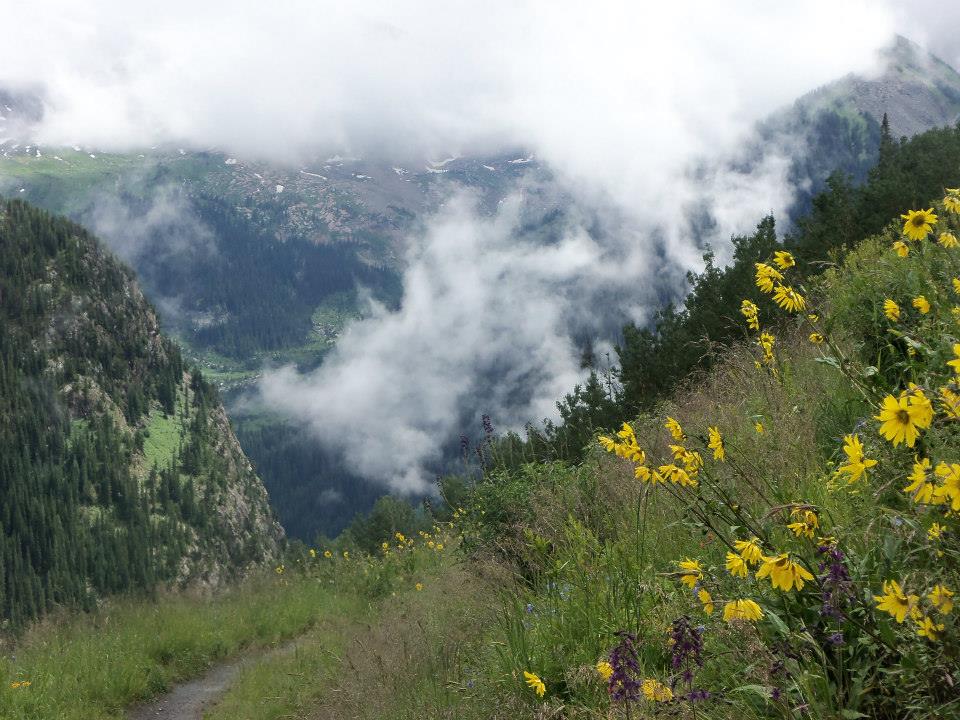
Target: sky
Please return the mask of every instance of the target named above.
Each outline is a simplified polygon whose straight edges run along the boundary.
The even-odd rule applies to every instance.
[[[898,31],[960,64],[960,8],[927,1],[811,0],[793,2],[676,0],[664,3],[517,0],[497,5],[471,0],[224,2],[37,2],[4,7],[5,40],[0,46],[0,86],[41,88],[47,105],[40,141],[126,150],[164,142],[293,165],[320,152],[402,161],[525,147],[555,173],[555,187],[519,187],[493,216],[479,212],[470,194],[456,195],[409,237],[404,262],[404,303],[397,313],[373,306],[370,319],[353,325],[321,368],[306,375],[288,367],[266,373],[261,389],[264,401],[313,427],[319,443],[346,458],[358,473],[395,491],[426,491],[445,443],[482,410],[505,428],[555,415],[553,403],[583,377],[574,334],[602,329],[605,313],[645,321],[666,292],[680,293],[686,270],[698,268],[702,248],[693,242],[681,209],[705,206],[718,221],[712,240],[722,259],[732,233],[748,232],[767,211],[782,215],[793,195],[785,159],[772,152],[747,175],[730,169],[755,122],[804,93],[850,72],[870,73],[877,53]],[[556,241],[547,244],[522,235],[529,197],[545,194],[575,199]],[[695,162],[709,170],[694,181],[689,170]]]

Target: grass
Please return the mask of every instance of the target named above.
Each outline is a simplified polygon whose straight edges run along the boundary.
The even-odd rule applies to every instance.
[[[145,438],[143,451],[148,467],[155,467],[162,468],[167,467],[176,456],[178,452],[184,428],[178,411],[168,416],[160,408],[154,408],[146,427],[147,433]]]
[[[0,663],[0,716],[7,720],[37,720],[42,717],[63,720],[100,720],[122,718],[126,706],[164,692],[172,683],[199,674],[212,663],[249,648],[272,645],[299,634],[327,617],[351,618],[358,609],[356,598],[341,590],[334,590],[311,579],[279,580],[274,577],[251,581],[242,587],[210,598],[180,596],[164,597],[154,602],[133,599],[113,601],[92,615],[50,619],[36,627],[9,649]],[[26,680],[31,686],[14,690],[10,684]]]
[[[426,547],[426,537],[401,550],[393,547],[384,558],[363,560],[357,580],[364,589],[362,596],[370,599],[369,610],[317,624],[288,651],[269,654],[244,669],[223,698],[205,716],[207,720],[270,720],[295,717],[312,720],[387,717],[397,720],[438,717],[465,719],[492,717],[498,702],[488,693],[481,693],[471,678],[480,676],[497,610],[498,590],[510,584],[492,568],[460,562],[459,555],[451,551],[448,532],[433,536],[449,546],[441,553]],[[324,578],[330,561],[319,560],[319,575]],[[348,564],[334,561],[334,576]]]

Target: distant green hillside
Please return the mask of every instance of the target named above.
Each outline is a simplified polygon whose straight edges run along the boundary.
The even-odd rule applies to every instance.
[[[215,389],[196,372],[186,370],[178,348],[160,333],[156,315],[131,277],[83,228],[14,199],[0,201],[0,554],[0,615],[17,625],[58,605],[90,606],[102,594],[152,588],[159,583],[218,582],[276,555],[281,533],[268,506],[264,489],[236,442]]]

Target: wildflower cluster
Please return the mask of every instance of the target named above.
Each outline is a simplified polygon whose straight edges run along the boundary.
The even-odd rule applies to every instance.
[[[676,561],[672,573],[705,617],[710,618],[719,605],[723,623],[744,626],[761,624],[790,595],[791,619],[786,621],[791,632],[811,634],[825,648],[839,653],[852,633],[889,651],[891,639],[872,629],[879,620],[873,613],[890,616],[897,625],[911,625],[914,638],[937,644],[950,632],[955,587],[931,568],[919,589],[914,583],[919,575],[904,568],[904,577],[886,578],[872,602],[859,584],[870,585],[870,577],[857,578],[851,570],[848,551],[833,537],[823,535],[821,510],[813,503],[795,502],[770,506],[777,493],[760,478],[744,473],[716,424],[692,434],[692,444],[677,418],[667,417],[664,426],[669,434],[670,461],[648,462],[650,449],[659,444],[652,436],[641,445],[634,427],[625,422],[617,439],[600,437],[601,446],[634,465],[634,476],[647,486],[663,486],[710,535],[727,547],[719,570],[705,557],[689,556]],[[776,306],[809,326],[808,337],[826,363],[838,369],[873,410],[869,418],[842,437],[841,459],[830,472],[826,490],[871,493],[875,476],[885,481],[903,465],[896,452],[910,452],[909,471],[897,487],[919,514],[917,519],[927,528],[922,541],[937,545],[935,557],[946,557],[941,538],[951,533],[960,509],[960,457],[938,457],[924,435],[940,425],[960,419],[960,342],[951,344],[951,355],[937,366],[926,363],[934,352],[904,324],[940,315],[937,306],[947,294],[960,295],[960,277],[950,277],[948,292],[931,287],[899,301],[895,296],[882,298],[882,317],[899,328],[893,332],[910,370],[903,385],[880,392],[882,376],[876,368],[862,368],[841,350],[842,342],[832,336],[796,278],[796,262],[788,251],[777,251],[769,262],[756,262],[755,286]],[[893,248],[903,257],[910,256],[943,223],[932,208],[903,214],[902,238]],[[760,306],[745,298],[739,309],[761,352],[756,365],[779,377],[782,370],[775,355],[776,336],[760,324]],[[942,228],[930,252],[948,252],[960,245],[951,229]],[[949,214],[960,215],[960,191],[951,189],[942,204]],[[741,488],[749,491],[752,501],[744,504],[730,488],[731,470]],[[693,698],[691,687],[678,695],[675,676],[671,681],[671,699]],[[681,681],[690,681],[689,667],[680,674]],[[755,433],[763,433],[763,423],[755,422]],[[960,323],[960,305],[951,315]],[[923,513],[940,514],[933,523]],[[785,618],[778,612],[780,628]]]
[[[623,530],[588,512],[591,528],[583,528],[571,516],[565,538],[541,527],[526,538],[543,562],[537,568],[554,588],[557,577],[576,568],[602,589],[576,609],[617,607],[618,598],[640,594],[627,612],[604,618],[607,627],[620,627],[609,653],[592,646],[585,667],[595,694],[604,683],[611,703],[651,703],[671,706],[646,712],[684,715],[678,704],[730,702],[733,687],[761,688],[785,718],[799,712],[826,717],[843,707],[867,716],[895,716],[895,693],[862,699],[857,688],[882,687],[891,676],[909,676],[912,689],[933,686],[922,674],[936,672],[945,703],[960,700],[953,666],[960,651],[960,634],[955,619],[960,502],[960,331],[960,256],[953,257],[960,244],[960,189],[950,190],[941,208],[910,211],[877,251],[884,268],[911,268],[899,282],[837,290],[837,270],[805,281],[792,254],[782,249],[755,265],[755,285],[764,297],[741,300],[740,314],[749,334],[755,365],[780,382],[761,383],[757,393],[726,403],[707,393],[676,401],[678,408],[598,437],[599,445],[636,480],[626,484],[637,507],[627,510],[631,529],[636,518],[636,555],[625,568],[612,563],[609,537]],[[677,550],[650,558],[644,527],[647,502],[667,518],[660,527],[680,530]],[[767,318],[777,315],[810,342],[798,360],[788,357]],[[536,607],[523,621],[557,628],[562,609]],[[563,682],[565,696],[579,675],[554,665],[545,694]],[[805,451],[798,477],[781,476],[788,464],[778,454],[793,441],[794,458]],[[820,402],[813,391],[797,391],[811,376],[822,383],[822,407],[813,412],[792,398]],[[859,325],[839,322],[842,311],[870,316],[867,341],[859,345]],[[664,648],[662,614],[648,611],[662,597],[664,583],[672,621]],[[737,666],[745,673],[722,687],[716,668]],[[556,558],[555,546],[566,541],[578,552]],[[812,677],[831,678],[820,688],[809,684]],[[811,437],[787,437],[802,426]],[[803,417],[808,426],[796,425],[790,414]],[[597,623],[592,622],[588,633],[595,644]],[[854,310],[836,307],[845,296]],[[632,584],[616,585],[620,576],[632,578]]]

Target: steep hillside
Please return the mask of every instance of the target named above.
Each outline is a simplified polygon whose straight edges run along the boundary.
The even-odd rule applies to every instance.
[[[852,110],[869,116],[879,122],[885,113],[888,117],[893,137],[910,137],[931,128],[954,124],[960,117],[960,74],[953,68],[906,38],[898,37],[894,43],[881,54],[881,69],[876,74],[864,77],[851,75],[806,97],[800,103],[812,109],[818,107],[833,107],[842,112]]]
[[[842,173],[856,183],[864,182],[868,172],[876,163],[884,118],[893,139],[908,138],[931,129],[954,125],[960,117],[960,73],[906,38],[898,37],[893,44],[879,54],[877,70],[867,75],[849,75],[803,96],[759,125],[757,145],[753,148],[754,158],[774,151],[791,159],[790,178],[798,193],[791,213],[794,220],[809,212],[812,198],[824,188],[827,178],[834,173]]]
[[[282,532],[273,518],[263,487],[236,441],[215,389],[197,373],[186,370],[177,347],[160,334],[157,318],[128,271],[120,265],[83,228],[16,200],[0,202],[0,514],[0,613],[17,624],[58,604],[88,605],[104,593],[150,588],[159,582],[217,582],[276,555]]]

